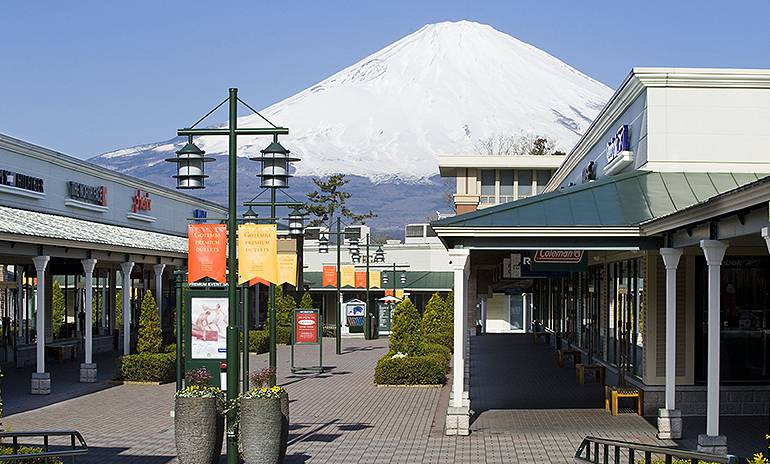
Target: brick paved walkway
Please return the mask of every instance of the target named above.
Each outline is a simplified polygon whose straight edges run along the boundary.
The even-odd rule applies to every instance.
[[[630,415],[613,418],[602,412],[590,409],[498,411],[499,417],[491,417],[492,409],[488,409],[473,426],[477,430],[468,437],[445,437],[440,427],[448,395],[446,389],[376,387],[372,382],[374,363],[387,351],[387,340],[366,341],[357,339],[345,340],[343,356],[334,355],[334,340],[328,339],[325,343],[326,364],[332,368],[322,375],[291,375],[289,371],[289,347],[279,347],[279,381],[285,385],[291,397],[291,429],[287,463],[439,463],[460,462],[483,463],[554,463],[573,462],[572,457],[579,442],[587,434],[631,439],[638,437],[650,441],[652,427]],[[92,450],[84,463],[174,463],[173,420],[168,413],[173,407],[173,386],[121,385],[53,405],[7,417],[4,423],[14,430],[49,428],[73,428],[83,432]],[[510,387],[525,373],[505,370],[498,371],[497,381],[507,378]],[[252,369],[267,366],[267,355],[252,356]],[[553,392],[555,385],[540,386],[545,393]],[[298,359],[312,362],[304,353]],[[505,427],[491,427],[497,420]],[[477,345],[474,357],[482,350]]]

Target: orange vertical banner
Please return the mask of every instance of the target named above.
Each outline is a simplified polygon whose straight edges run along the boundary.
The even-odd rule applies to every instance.
[[[355,287],[355,265],[341,265],[341,287]]]
[[[332,286],[336,287],[337,283],[336,266],[332,265],[324,265],[322,269],[322,287]]]
[[[226,258],[227,230],[225,224],[188,224],[188,284],[208,277],[220,283],[226,283]]]
[[[359,271],[355,273],[355,287],[358,288],[366,288],[366,272],[364,271]]]

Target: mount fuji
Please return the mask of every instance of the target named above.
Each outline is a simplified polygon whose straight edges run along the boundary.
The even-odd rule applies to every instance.
[[[478,141],[492,136],[526,133],[548,136],[556,141],[557,148],[567,152],[590,124],[611,95],[612,90],[547,53],[487,25],[466,21],[430,24],[299,93],[260,111],[265,117],[277,125],[290,128],[290,135],[281,138],[281,143],[301,158],[288,191],[300,201],[312,187],[311,177],[343,172],[350,178],[351,206],[362,211],[372,209],[380,216],[370,222],[375,230],[400,236],[405,222],[421,222],[437,210],[448,211],[447,193],[452,191],[448,181],[437,177],[439,153],[474,153]],[[166,185],[173,186],[173,164],[161,162],[185,144],[184,138],[177,138],[109,152],[90,159],[97,164]],[[210,176],[202,197],[222,201],[226,198],[226,137],[199,137],[195,143],[218,161],[207,165]],[[255,163],[240,162],[239,191],[253,193],[258,192]],[[239,137],[239,156],[254,156],[269,142],[263,137]],[[238,118],[239,127],[263,127],[265,123],[256,113]]]

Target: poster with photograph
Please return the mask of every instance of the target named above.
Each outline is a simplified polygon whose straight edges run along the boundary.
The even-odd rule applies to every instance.
[[[226,331],[228,324],[228,298],[206,298],[192,297],[191,302],[191,358],[196,359],[226,359]]]

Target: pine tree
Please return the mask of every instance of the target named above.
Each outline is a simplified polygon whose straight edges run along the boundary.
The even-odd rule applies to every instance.
[[[121,330],[123,326],[122,304],[123,296],[122,289],[117,291],[115,298],[115,329]]]
[[[140,311],[139,328],[137,347],[138,353],[160,353],[162,345],[162,335],[156,302],[150,290],[148,290],[143,297]]]
[[[393,313],[393,320],[392,329],[390,337],[390,353],[400,353],[413,356],[422,354],[421,339],[421,321],[419,313],[416,307],[409,298],[404,298],[396,307]]]
[[[350,180],[345,178],[345,174],[338,173],[331,175],[324,179],[320,178],[313,178],[313,182],[318,189],[307,194],[308,202],[304,205],[304,209],[311,215],[317,217],[309,223],[310,226],[330,225],[334,223],[335,215],[339,214],[341,217],[346,218],[353,222],[362,223],[367,219],[378,216],[371,211],[361,214],[355,213],[346,206],[346,202],[350,199],[351,193],[343,190],[345,186]]]
[[[447,295],[442,306],[443,310],[441,320],[447,330],[453,331],[454,300],[454,294],[450,291]]]
[[[312,297],[309,292],[305,292],[301,300],[300,304],[300,308],[304,308],[306,309],[315,307],[312,305],[314,305]]]
[[[434,334],[438,334],[445,330],[444,309],[445,301],[438,293],[434,293],[425,308],[422,320],[422,329],[423,335],[427,337]]]
[[[275,298],[276,316],[277,326],[291,327],[293,315],[293,311],[296,307],[296,302],[293,297],[288,295],[284,296],[283,286],[276,286],[275,293]]]
[[[61,328],[64,323],[65,313],[64,303],[65,303],[63,291],[58,281],[53,281],[52,302],[52,329],[55,337],[59,337]]]

